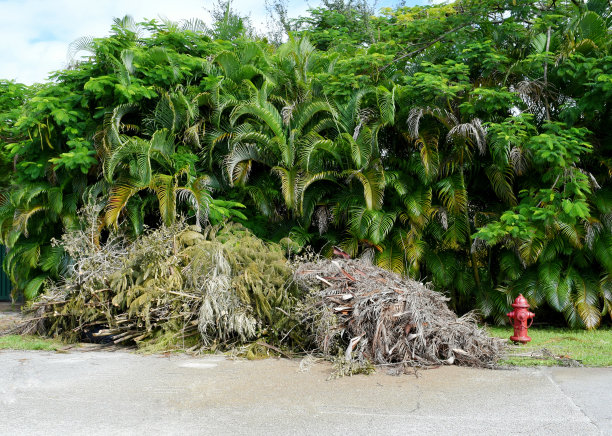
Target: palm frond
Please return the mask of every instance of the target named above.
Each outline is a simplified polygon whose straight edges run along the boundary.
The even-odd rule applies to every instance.
[[[460,138],[477,147],[481,154],[486,153],[486,132],[479,119],[475,118],[471,122],[454,125],[447,134],[447,140],[452,141],[456,138]]]
[[[375,258],[376,265],[380,267],[399,274],[404,274],[406,270],[404,255],[401,249],[400,249],[392,243],[390,243],[385,245],[382,252],[376,253]]]
[[[55,187],[48,190],[47,195],[47,201],[49,209],[58,215],[61,214],[62,210],[64,206],[63,201],[63,193],[61,187]]]
[[[48,209],[46,206],[38,205],[40,206],[35,206],[27,210],[15,210],[15,215],[13,219],[13,229],[19,232],[23,233],[26,238],[28,237],[28,223],[31,217],[35,215]]]
[[[108,226],[113,226],[117,229],[119,216],[120,214],[126,206],[130,198],[139,191],[148,187],[140,184],[136,181],[128,179],[124,179],[117,182],[111,189],[106,208],[105,221]]]
[[[28,300],[32,300],[38,295],[43,284],[48,277],[45,275],[41,275],[29,280],[27,284],[24,289],[24,297]]]
[[[204,21],[198,18],[192,18],[188,20],[181,20],[181,29],[187,31],[195,33],[203,33],[207,31],[207,27]]]
[[[464,212],[467,208],[467,193],[463,178],[460,173],[456,173],[439,181],[436,186],[439,196],[446,208],[453,213],[458,214]]]
[[[384,171],[380,165],[373,165],[372,167],[362,170],[350,172],[351,176],[357,179],[362,185],[364,193],[364,198],[367,210],[376,210],[381,208],[383,203],[385,183]]]
[[[226,77],[233,80],[240,80],[239,75],[241,63],[237,56],[233,53],[229,51],[223,51],[215,57],[215,62],[221,66]]]
[[[278,176],[281,180],[281,189],[287,208],[293,211],[298,211],[298,198],[299,194],[298,190],[298,186],[300,175],[296,168],[288,169],[278,166],[272,167],[272,173]]]
[[[258,149],[255,145],[249,145],[239,144],[234,147],[225,159],[225,169],[231,184],[238,183],[242,183],[246,182],[251,166],[251,161],[260,161],[260,155]]]
[[[377,102],[382,122],[389,125],[393,125],[395,120],[395,95],[396,87],[394,86],[390,91],[383,86],[379,86],[376,90]]]
[[[331,181],[335,180],[335,171],[320,171],[322,172],[312,173],[305,172],[301,174],[297,181],[296,187],[297,197],[297,206],[298,214],[301,216],[304,210],[303,205],[304,201],[304,197],[307,190],[311,185],[318,181],[325,180]]]
[[[456,274],[457,268],[455,257],[453,254],[446,252],[438,252],[427,249],[425,253],[424,259],[426,263],[428,272],[432,275],[433,281],[441,287],[446,288],[450,286]]]
[[[604,309],[602,312],[602,315],[608,314],[608,315],[612,320],[612,275],[606,274],[600,279],[599,286],[599,292],[603,301]]]
[[[67,59],[69,64],[73,63],[77,54],[82,51],[89,52],[90,56],[94,56],[96,48],[94,38],[90,36],[83,36],[71,42],[68,47]]]
[[[581,249],[583,245],[581,239],[582,239],[577,228],[574,226],[564,222],[556,221],[555,225],[560,232],[570,243],[570,244],[576,248]]]
[[[522,261],[524,265],[529,266],[536,262],[543,250],[545,245],[545,241],[539,238],[535,237],[534,238],[520,241],[518,248],[518,252]]]
[[[434,135],[422,135],[415,140],[415,145],[419,148],[419,152],[421,159],[423,171],[426,178],[430,180],[436,177],[438,173],[440,161],[438,150],[438,138]]]
[[[573,296],[573,301],[577,311],[582,321],[587,329],[593,329],[597,327],[601,320],[601,311],[598,306],[599,300],[598,283],[587,273],[583,271],[579,271],[573,269],[567,273],[571,275],[575,290]]]
[[[144,203],[137,195],[131,196],[126,205],[127,216],[132,227],[133,234],[137,236],[141,235],[144,230]]]
[[[159,202],[159,209],[164,225],[169,226],[174,223],[176,216],[176,197],[177,191],[176,180],[174,176],[163,174],[157,174],[153,176],[151,187],[156,194]]]
[[[50,271],[56,274],[58,274],[65,259],[67,255],[63,247],[61,246],[47,246],[41,251],[41,255],[39,259],[39,265],[42,270],[48,272]]]
[[[276,137],[286,140],[286,136],[284,130],[282,116],[272,104],[268,102],[262,103],[247,103],[236,106],[229,117],[233,126],[241,116],[246,115],[253,117],[262,122],[270,128]]]
[[[336,118],[337,115],[333,107],[328,103],[324,101],[313,101],[299,106],[293,123],[291,125],[293,130],[295,130],[299,136],[307,124],[312,121],[316,114],[322,112],[326,113]]]
[[[299,155],[300,163],[307,171],[311,170],[311,166],[314,165],[318,168],[322,166],[321,164],[325,157],[329,156],[333,157],[334,161],[338,164],[342,163],[342,158],[336,145],[332,140],[323,138],[318,135],[308,135],[304,138],[304,142],[299,150]]]
[[[562,275],[563,265],[558,261],[554,262],[548,262],[538,266],[538,275],[539,283],[545,295],[546,301],[554,308],[558,311],[562,312],[571,301],[570,296],[571,296],[572,284],[571,278],[567,275]]]
[[[161,154],[167,159],[174,153],[176,148],[175,139],[174,135],[167,129],[161,129],[155,131],[152,136],[150,142],[150,150]]]
[[[416,139],[419,137],[420,127],[420,123],[425,113],[424,108],[412,108],[410,111],[407,119],[408,133],[411,138]]]
[[[513,179],[511,169],[509,166],[504,170],[500,169],[497,165],[492,164],[485,169],[486,174],[496,195],[507,204],[514,207],[517,203],[516,197],[514,194],[512,184]]]

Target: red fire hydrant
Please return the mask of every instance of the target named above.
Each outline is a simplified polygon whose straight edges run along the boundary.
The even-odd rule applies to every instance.
[[[510,319],[514,328],[514,335],[510,337],[511,341],[523,343],[524,344],[532,340],[527,334],[528,330],[532,323],[535,314],[528,310],[529,305],[526,299],[520,294],[511,306],[515,309],[511,312],[507,313],[507,315]],[[531,320],[528,325],[528,320]]]

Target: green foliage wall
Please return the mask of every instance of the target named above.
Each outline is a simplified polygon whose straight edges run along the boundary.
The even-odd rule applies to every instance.
[[[0,81],[2,163],[13,175],[4,181],[0,213],[1,241],[11,249],[4,266],[20,292],[33,299],[48,276],[56,279],[70,259],[49,241],[75,224],[76,210],[86,202],[106,202],[106,210],[100,217],[99,237],[120,225],[136,238],[146,226],[171,225],[180,213],[197,225],[231,219],[241,222],[264,239],[281,241],[290,252],[309,245],[329,256],[336,245],[353,256],[367,255],[382,267],[428,281],[449,296],[456,311],[476,310],[501,323],[512,299],[521,291],[533,305],[560,313],[570,325],[593,328],[612,313],[612,238],[611,139],[612,55],[610,51],[611,8],[607,1],[463,1],[446,5],[387,9],[374,16],[359,2],[331,2],[284,26],[293,30],[286,43],[276,47],[265,39],[245,37],[244,29],[225,35],[194,20],[185,23],[116,21],[108,38],[77,40],[70,48],[76,60],[69,69],[55,73],[52,82],[31,88]]]

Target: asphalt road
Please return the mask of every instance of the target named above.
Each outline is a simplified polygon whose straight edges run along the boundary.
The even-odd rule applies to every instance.
[[[121,352],[71,352],[67,354],[44,352],[0,351],[0,435],[141,434],[219,434],[280,435],[357,434],[364,435],[419,434],[484,434],[583,435],[612,434],[612,368],[546,368],[494,371],[455,367],[447,367],[419,372],[415,375],[389,376],[382,371],[372,376],[358,376],[329,380],[330,366],[316,363],[308,372],[301,372],[298,361],[269,359],[261,361],[228,360],[220,355],[197,358],[186,356],[144,356]]]

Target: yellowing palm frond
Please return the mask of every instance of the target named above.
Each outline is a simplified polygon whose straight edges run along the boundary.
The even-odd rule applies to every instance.
[[[375,169],[371,169],[366,171],[357,171],[353,173],[354,177],[361,182],[364,190],[364,197],[367,210],[376,210],[381,208],[382,206],[384,195],[384,182],[382,170]]]
[[[281,189],[286,206],[291,210],[297,212],[298,183],[300,175],[296,168],[290,169],[291,170],[278,166],[272,167],[272,172],[281,178]]]
[[[174,176],[162,174],[156,174],[153,178],[151,185],[152,190],[156,193],[159,203],[159,209],[164,225],[169,226],[174,223],[176,216],[176,179]]]
[[[597,285],[588,274],[578,273],[572,276],[575,288],[573,296],[574,305],[584,325],[588,329],[593,329],[599,326],[601,319],[601,311],[598,306],[599,300]]]
[[[126,207],[127,203],[132,196],[141,190],[147,188],[147,186],[141,185],[133,180],[125,179],[120,181],[111,188],[109,197],[106,208],[105,221],[107,225],[117,228],[119,216],[122,210]]]
[[[376,253],[375,259],[376,261],[376,265],[380,267],[399,274],[405,274],[407,270],[404,255],[401,249],[392,243],[387,243],[384,247],[382,252]]]
[[[303,207],[304,203],[304,198],[306,190],[314,183],[318,181],[325,180],[334,180],[335,172],[333,171],[323,171],[316,173],[301,173],[298,179],[296,188],[297,192],[297,209],[298,215],[302,216],[304,209]]]
[[[460,173],[456,173],[439,181],[436,186],[438,191],[439,196],[447,209],[453,213],[458,214],[467,210],[467,194],[465,185]]]
[[[13,229],[24,234],[25,237],[28,237],[28,222],[31,217],[36,214],[47,210],[47,207],[39,205],[40,206],[35,206],[27,210],[22,210],[16,209],[15,214],[13,220]]]
[[[429,134],[427,135],[421,135],[415,142],[415,144],[419,149],[421,160],[426,177],[431,180],[437,176],[440,158],[438,152],[438,141],[437,136]]]

